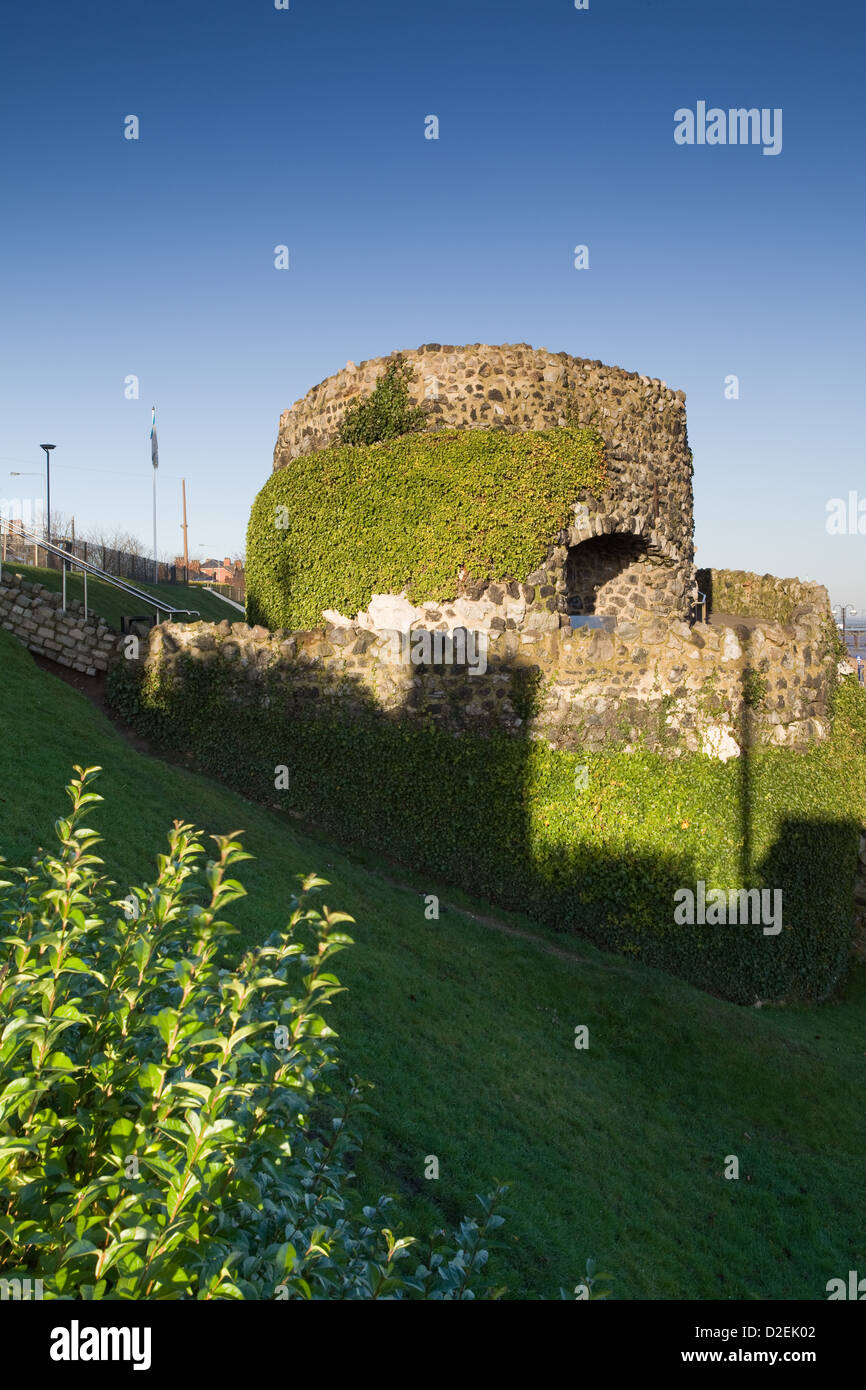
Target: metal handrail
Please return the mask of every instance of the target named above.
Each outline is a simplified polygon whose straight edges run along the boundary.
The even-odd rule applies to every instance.
[[[696,599],[692,606],[692,613],[695,615],[693,620],[698,621],[697,613],[701,613],[700,621],[706,625],[707,619],[707,595],[701,591],[697,591]]]
[[[5,529],[7,538],[20,539],[61,559],[63,563],[62,601],[62,611],[66,612],[66,566],[82,570],[84,575],[85,595],[85,617],[87,609],[86,585],[88,575],[103,581],[140,601],[145,605],[156,610],[156,622],[160,621],[159,614],[200,618],[200,611],[176,608],[108,573],[54,544],[29,532],[18,523],[13,530],[6,523],[0,520],[0,531]],[[2,558],[0,558],[0,576],[2,576]]]

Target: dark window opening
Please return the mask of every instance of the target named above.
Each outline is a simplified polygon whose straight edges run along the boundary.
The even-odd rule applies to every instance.
[[[646,560],[647,548],[645,540],[626,534],[612,534],[589,539],[569,548],[566,564],[567,605],[569,614],[579,616],[617,616],[637,583],[642,564]]]

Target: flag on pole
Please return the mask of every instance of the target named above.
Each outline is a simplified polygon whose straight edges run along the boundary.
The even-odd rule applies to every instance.
[[[152,409],[152,425],[150,434],[151,442],[151,456],[154,469],[158,469],[158,445],[155,421],[155,406]]]

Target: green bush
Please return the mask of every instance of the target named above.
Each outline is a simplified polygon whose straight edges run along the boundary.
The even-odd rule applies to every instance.
[[[699,754],[671,758],[652,752],[570,753],[510,734],[455,736],[436,727],[384,717],[372,702],[358,717],[358,690],[351,718],[340,716],[340,692],[319,686],[319,698],[311,703],[274,671],[260,673],[253,684],[247,669],[223,660],[204,665],[183,654],[173,676],[161,665],[137,673],[125,662],[112,675],[113,700],[141,732],[175,749],[193,752],[202,766],[245,794],[286,809],[342,839],[387,854],[563,931],[580,931],[605,947],[662,968],[737,1002],[825,997],[844,976],[853,929],[853,894],[860,826],[866,824],[866,696],[853,681],[843,683],[832,740],[805,753],[761,747],[725,764]],[[711,888],[764,887],[783,890],[784,926],[779,935],[764,935],[760,925],[684,927],[673,921],[673,893],[702,879]],[[275,766],[290,767],[289,790],[275,790]]]
[[[245,855],[236,837],[216,835],[217,854],[207,862],[196,830],[176,822],[153,884],[120,895],[92,851],[99,838],[81,820],[100,798],[88,789],[98,769],[79,769],[69,788],[73,811],[56,825],[60,851],[40,855],[29,870],[0,867],[0,1265],[5,1279],[39,1277],[47,1299],[467,1299],[489,1291],[482,1282],[486,1238],[503,1220],[494,1210],[504,1188],[482,1201],[483,1222],[462,1221],[454,1247],[442,1231],[418,1260],[409,1256],[415,1242],[388,1229],[388,1198],[358,1211],[350,1184],[355,1115],[361,1107],[361,1082],[336,1087],[335,1036],[320,1011],[340,988],[330,962],[351,940],[341,928],[352,918],[311,904],[325,881],[309,875],[292,903],[289,925],[231,969],[221,954],[232,928],[222,914],[245,891],[230,874]]]
[[[426,422],[424,409],[413,405],[408,389],[408,383],[416,377],[413,368],[398,358],[389,363],[383,375],[379,378],[371,395],[365,399],[351,404],[346,410],[339,428],[340,443],[351,445],[366,445],[422,430]]]
[[[443,601],[456,596],[459,573],[464,566],[470,581],[524,579],[545,559],[551,538],[568,520],[569,510],[583,492],[597,493],[604,481],[604,445],[595,429],[560,428],[543,431],[454,430],[412,435],[370,445],[340,445],[298,457],[270,477],[253,504],[247,539],[247,621],[271,627],[302,629],[318,626],[326,608],[352,616],[367,607],[373,593],[406,593],[412,602]]]

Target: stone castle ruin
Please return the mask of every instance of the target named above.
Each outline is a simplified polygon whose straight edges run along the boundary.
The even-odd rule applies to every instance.
[[[181,675],[182,659],[236,665],[254,702],[258,674],[271,670],[288,688],[300,716],[332,710],[348,720],[373,707],[388,717],[422,719],[457,733],[502,731],[567,750],[647,746],[729,759],[751,742],[801,749],[828,735],[830,692],[838,670],[838,640],[823,586],[741,572],[694,570],[692,460],[687,437],[684,394],[655,379],[528,345],[427,346],[348,366],[312,389],[281,417],[272,467],[289,470],[299,457],[335,444],[347,406],[368,396],[395,357],[414,369],[409,390],[424,412],[426,430],[554,431],[563,426],[595,427],[605,443],[605,470],[596,493],[577,491],[565,523],[542,544],[534,570],[476,580],[458,570],[448,598],[414,603],[402,592],[376,593],[359,613],[323,609],[318,627],[303,632],[234,623],[160,624],[148,635],[147,667]],[[0,625],[17,633],[29,647],[85,672],[106,669],[117,637],[31,585],[7,571],[0,578]]]
[[[601,497],[576,496],[572,525],[551,538],[547,556],[533,575],[521,576],[520,593],[501,593],[503,585],[495,581],[455,595],[455,614],[444,622],[484,629],[493,626],[551,632],[560,626],[559,618],[575,615],[629,619],[641,612],[686,619],[697,594],[693,561],[692,458],[687,441],[684,392],[669,390],[664,382],[526,345],[450,347],[431,344],[398,355],[415,371],[410,390],[428,415],[428,428],[540,430],[572,423],[594,424],[605,438],[608,485]],[[281,417],[273,469],[288,467],[295,457],[334,444],[347,405],[371,392],[390,360],[382,357],[348,367],[314,388]],[[431,608],[416,611],[381,598],[359,622],[374,629],[405,621],[436,624]]]
[[[360,614],[324,611],[322,628],[310,633],[268,635],[263,628],[244,640],[267,645],[275,662],[288,643],[310,677],[343,673],[365,685],[383,707],[424,714],[456,730],[494,725],[518,730],[530,718],[529,734],[564,748],[662,742],[724,758],[738,754],[745,738],[799,749],[826,736],[828,692],[835,673],[828,595],[822,587],[763,576],[694,570],[692,456],[688,443],[684,393],[648,377],[526,345],[428,346],[348,366],[313,389],[281,417],[273,469],[291,468],[293,459],[334,444],[347,405],[369,395],[394,355],[414,369],[410,392],[427,413],[427,428],[537,430],[572,424],[596,426],[605,441],[607,476],[602,495],[576,495],[570,523],[553,536],[532,573],[471,584],[456,582],[451,602],[413,606],[403,594],[377,594]],[[413,667],[395,657],[392,633],[453,632],[460,627],[487,634],[489,664],[484,682],[438,665]],[[528,666],[538,679],[539,697],[529,717],[513,688]],[[708,596],[715,613],[698,609],[699,591]]]

